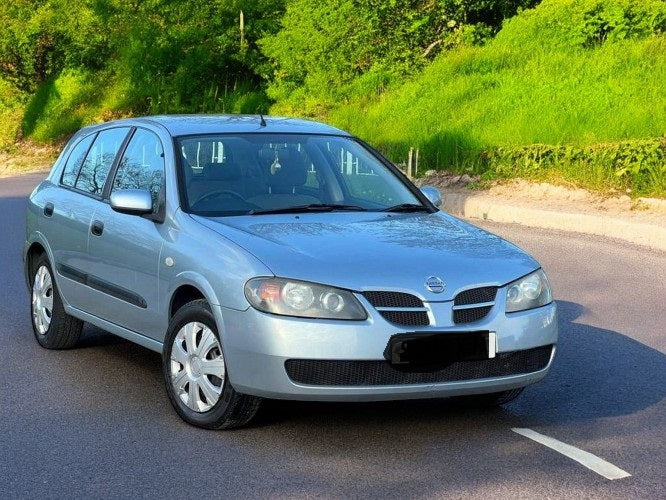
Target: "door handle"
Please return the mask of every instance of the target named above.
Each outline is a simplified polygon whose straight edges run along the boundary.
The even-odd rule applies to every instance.
[[[94,220],[91,225],[91,233],[96,236],[101,236],[103,232],[104,226],[104,225],[101,221],[95,220]]]
[[[45,216],[50,217],[52,216],[54,211],[54,207],[53,203],[49,202],[47,203],[46,203],[43,209],[43,212]]]

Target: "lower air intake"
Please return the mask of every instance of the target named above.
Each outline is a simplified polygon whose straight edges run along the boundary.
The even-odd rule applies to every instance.
[[[465,361],[455,362],[438,371],[422,372],[408,372],[395,369],[385,360],[319,360],[291,359],[284,362],[288,376],[293,382],[307,385],[328,386],[364,386],[420,384],[461,381],[524,374],[543,370],[548,364],[553,346],[549,345],[531,349],[497,354],[495,358],[477,361]]]

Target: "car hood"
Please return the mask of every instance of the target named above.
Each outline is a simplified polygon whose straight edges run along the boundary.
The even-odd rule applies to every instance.
[[[391,290],[415,293],[427,301],[449,301],[461,290],[477,286],[504,285],[538,268],[538,263],[521,249],[496,236],[442,212],[421,213],[335,212],[312,214],[279,214],[233,217],[209,218],[193,215],[195,220],[240,245],[259,259],[277,276],[322,283],[356,291],[375,290]],[[445,290],[438,295],[425,289],[425,281],[432,276],[440,277],[446,284]]]

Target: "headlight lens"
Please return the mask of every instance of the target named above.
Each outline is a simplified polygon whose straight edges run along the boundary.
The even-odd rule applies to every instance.
[[[552,293],[548,279],[544,271],[541,269],[507,285],[506,308],[506,312],[515,312],[535,308],[548,304],[553,301]]]
[[[245,286],[245,296],[252,306],[261,311],[281,315],[301,317],[329,319],[358,320],[363,320],[367,318],[367,313],[351,292],[318,284],[280,278],[256,278],[248,281]]]

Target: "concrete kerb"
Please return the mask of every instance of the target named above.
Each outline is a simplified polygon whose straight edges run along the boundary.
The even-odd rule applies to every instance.
[[[505,223],[517,223],[525,226],[569,231],[615,238],[625,241],[659,250],[666,251],[666,226],[629,221],[608,216],[563,212],[508,204],[485,196],[477,196],[473,194],[455,193],[443,193],[443,202],[441,208],[450,214],[472,219],[480,219]]]

